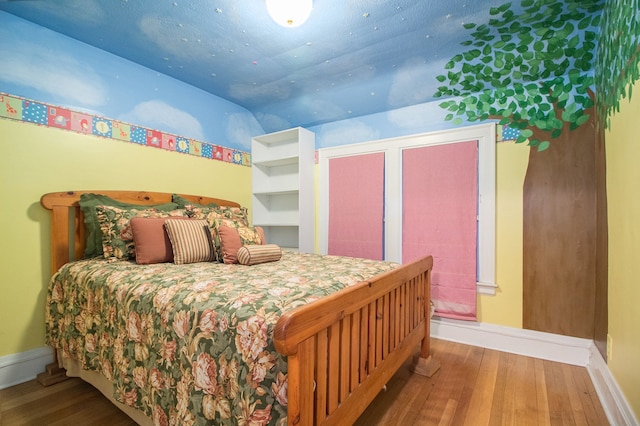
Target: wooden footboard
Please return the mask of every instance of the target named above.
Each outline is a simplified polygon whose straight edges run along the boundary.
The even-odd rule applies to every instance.
[[[285,313],[278,322],[274,334],[276,350],[288,358],[288,425],[350,424],[354,422],[421,342],[421,353],[417,373],[431,375],[438,368],[429,356],[430,276],[433,263],[431,255],[379,276],[372,280],[363,282],[310,304]]]

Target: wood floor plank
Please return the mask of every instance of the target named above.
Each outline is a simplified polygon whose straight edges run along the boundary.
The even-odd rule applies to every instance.
[[[434,392],[425,402],[416,420],[416,425],[431,425],[438,424],[444,413],[451,398],[456,398],[462,384],[462,378],[465,374],[464,369],[464,361],[472,347],[464,345],[459,345],[448,341],[445,348],[447,354],[446,358],[441,360],[442,364],[440,371],[436,375],[436,385],[440,392]]]
[[[521,358],[513,354],[505,354],[506,367],[506,371],[504,379],[504,393],[501,425],[511,425],[521,423],[526,423],[528,419],[518,419],[518,395],[521,384],[517,381],[522,379],[522,375],[520,373],[522,361]]]
[[[541,426],[549,426],[551,423],[550,419],[548,397],[543,360],[539,359],[535,359],[534,362],[535,388],[536,394],[537,420],[537,424]]]
[[[509,354],[500,352],[498,363],[498,369],[495,381],[494,395],[491,408],[491,413],[489,423],[489,425],[503,425],[503,417],[504,411],[507,407],[505,402],[508,397],[506,393],[508,370]]]
[[[460,374],[457,378],[458,382],[454,386],[460,389],[459,392],[455,392],[452,397],[456,402],[456,407],[452,420],[455,425],[463,424],[465,419],[469,413],[469,408],[472,397],[476,387],[478,375],[482,361],[484,350],[483,348],[471,346],[461,366],[460,371],[464,374]]]
[[[355,424],[359,426],[408,425],[414,426],[457,425],[478,426],[519,425],[585,425],[604,426],[609,424],[592,382],[585,368],[525,357],[436,339],[432,339],[432,356],[441,363],[441,369],[430,378],[411,373],[409,360],[393,377]],[[99,391],[78,379],[71,379],[44,388],[35,380],[0,391],[0,426],[20,426],[43,425],[54,426],[87,424],[93,426],[135,426],[134,422],[106,399]]]
[[[463,425],[466,426],[472,426],[489,425],[494,394],[495,385],[499,362],[500,354],[498,351],[488,350],[484,350],[482,360],[474,386],[474,390],[470,400],[468,412],[475,414],[466,416]]]
[[[537,410],[535,386],[535,370],[533,358],[514,355],[515,361],[513,365],[514,369],[508,383],[518,383],[514,388],[514,396],[515,394],[514,405],[515,409],[513,418],[520,424],[524,426],[528,425],[537,426]]]
[[[588,423],[588,424],[593,425],[606,424],[607,420],[606,415],[597,395],[595,388],[589,374],[585,369],[576,368],[573,369],[574,381],[577,388]]]
[[[588,425],[584,411],[583,405],[579,395],[579,391],[573,374],[574,369],[579,367],[564,365],[562,367],[563,376],[567,389],[567,393],[575,424],[580,426],[584,425]]]
[[[570,401],[568,396],[568,392],[566,384],[563,378],[562,366],[558,363],[554,363],[550,361],[543,361],[545,372],[545,379],[547,384],[547,388],[551,425],[574,425],[575,423]]]

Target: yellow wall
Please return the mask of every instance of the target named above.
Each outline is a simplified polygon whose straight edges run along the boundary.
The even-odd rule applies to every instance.
[[[609,225],[609,275],[608,279],[609,327],[609,335],[613,340],[611,356],[608,361],[609,367],[635,413],[640,418],[640,263],[637,258],[640,253],[640,191],[638,187],[640,180],[640,142],[638,138],[638,117],[640,117],[640,98],[636,95],[629,101],[622,98],[619,112],[612,117],[610,129],[606,134],[608,221]],[[636,94],[640,84],[635,84]]]
[[[39,204],[40,195],[47,192],[75,189],[133,189],[200,194],[235,200],[250,207],[251,201],[251,168],[95,137],[8,120],[0,120],[3,150],[0,160],[0,190],[4,197],[0,209],[0,256],[3,274],[0,296],[0,356],[17,353],[44,345],[43,309],[49,272],[49,226],[47,212]],[[496,226],[496,280],[499,286],[495,296],[478,295],[478,314],[480,322],[522,328],[522,188],[528,162],[529,147],[512,143],[499,143],[497,147]]]
[[[518,328],[522,328],[522,308],[523,286],[522,273],[523,239],[523,185],[528,163],[529,147],[524,144],[516,144],[512,142],[497,143],[496,158],[496,281],[498,288],[495,295],[477,295],[478,322],[487,323]]]
[[[0,281],[0,357],[44,346],[44,304],[50,267],[49,258],[49,240],[50,228],[48,212],[38,204],[41,194],[56,191],[98,189],[128,189],[205,195],[234,200],[250,208],[251,198],[251,169],[247,167],[111,140],[15,121],[0,119],[0,198]]]

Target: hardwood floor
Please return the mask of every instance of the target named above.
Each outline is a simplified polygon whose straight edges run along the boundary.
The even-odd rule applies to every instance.
[[[410,373],[408,368],[401,368],[388,384],[386,392],[381,392],[357,422],[356,426],[385,425],[593,425],[601,426],[609,424],[589,376],[585,368],[527,357],[445,341],[432,339],[432,355],[442,363],[441,369],[431,379]]]
[[[589,376],[585,368],[505,353],[456,343],[433,339],[432,354],[443,366],[431,379],[410,373],[407,363],[389,382],[386,391],[382,391],[357,422],[356,426],[395,425],[589,425],[603,426],[609,424]],[[0,426],[31,425],[136,425],[128,417],[112,405],[94,388],[78,379],[72,379],[44,388],[35,380],[0,391]]]

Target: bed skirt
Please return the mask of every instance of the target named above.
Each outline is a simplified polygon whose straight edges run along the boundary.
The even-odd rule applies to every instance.
[[[77,377],[90,384],[104,395],[111,403],[122,411],[138,424],[142,426],[153,425],[152,419],[148,417],[141,411],[121,403],[113,398],[113,385],[109,380],[99,373],[94,371],[84,370],[78,361],[64,356],[61,350],[57,350],[57,354],[60,366],[66,369],[66,373],[68,377]]]

